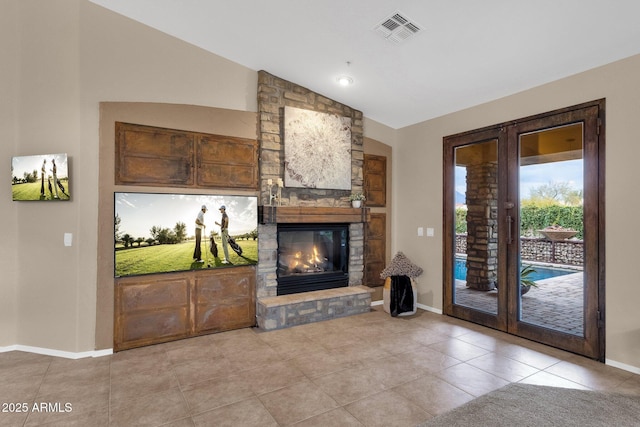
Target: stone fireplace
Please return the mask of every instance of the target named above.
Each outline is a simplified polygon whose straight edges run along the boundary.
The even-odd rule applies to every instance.
[[[361,112],[324,97],[307,89],[261,71],[258,74],[258,137],[260,145],[260,179],[261,185],[259,219],[259,258],[257,284],[257,319],[259,328],[270,330],[369,311],[371,298],[367,289],[362,287],[364,264],[364,224],[369,218],[368,210],[351,208],[349,198],[351,192],[363,192],[363,118]],[[327,113],[332,113],[351,118],[351,190],[341,190],[282,187],[279,200],[272,200],[268,182],[276,182],[283,177],[285,172],[284,151],[283,111],[285,106],[289,106]],[[294,265],[294,260],[279,258],[282,251],[279,245],[278,229],[323,225],[331,229],[339,224],[346,228],[346,246],[343,259],[339,263],[339,269],[328,274],[332,279],[313,290],[308,283],[303,283],[301,291],[290,292],[292,288],[297,288],[304,273],[295,273],[283,280],[284,265]],[[314,263],[307,258],[307,270],[312,270]],[[317,262],[335,263],[333,258]],[[285,290],[280,289],[280,281],[285,282]],[[315,239],[319,242],[323,239],[316,235]]]
[[[280,328],[366,312],[370,309],[371,298],[369,290],[362,286],[364,263],[364,224],[369,218],[368,210],[348,208],[298,207],[278,207],[262,206],[259,210],[259,257],[257,291],[257,320],[260,327],[267,330]],[[300,228],[305,223],[315,229],[319,229],[326,225],[329,230],[341,225],[347,228],[346,249],[344,253],[348,259],[340,262],[341,268],[346,269],[346,274],[333,271],[330,279],[340,278],[339,287],[331,280],[322,282],[315,290],[303,289],[293,293],[280,293],[278,287],[280,263],[278,255],[279,250],[278,228]],[[298,280],[299,276],[293,275],[288,282],[287,286],[309,286],[308,282]]]

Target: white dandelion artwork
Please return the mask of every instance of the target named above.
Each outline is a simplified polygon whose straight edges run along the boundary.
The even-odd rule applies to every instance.
[[[351,118],[340,116],[336,114],[323,113],[291,107],[285,107],[284,121],[285,157],[285,178],[284,183],[286,187],[351,190]]]

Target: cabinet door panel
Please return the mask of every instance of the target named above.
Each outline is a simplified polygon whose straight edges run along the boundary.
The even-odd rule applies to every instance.
[[[126,158],[121,162],[122,170],[121,178],[119,184],[134,183],[140,183],[146,185],[153,185],[178,184],[187,185],[192,181],[191,166],[187,163],[171,159],[136,157],[131,156]]]
[[[386,162],[387,158],[383,156],[371,155],[364,154],[364,182],[366,201],[367,206],[372,207],[382,207],[386,206]]]
[[[123,343],[126,343],[126,348],[131,348],[154,343],[183,338],[187,336],[187,331],[189,326],[188,319],[188,310],[184,307],[178,307],[143,313],[138,313],[127,316],[122,326],[121,338]]]
[[[121,123],[116,123],[116,145],[115,184],[155,185],[193,185],[194,181],[193,170],[194,142],[194,136],[185,132]]]
[[[187,337],[190,323],[189,316],[189,283],[183,276],[164,280],[147,278],[129,278],[116,282],[115,291],[115,316],[114,349],[119,350]]]
[[[365,285],[372,287],[384,285],[384,280],[380,278],[380,274],[385,267],[386,255],[386,214],[378,213],[372,213],[370,220],[366,225],[365,248],[365,253],[364,257],[365,265]]]
[[[217,164],[204,165],[199,171],[198,176],[198,182],[200,186],[207,187],[232,188],[254,188],[256,184],[256,180],[254,176],[255,169],[253,167]]]
[[[247,139],[213,135],[207,135],[200,138],[198,144],[198,159],[197,182],[199,186],[228,188],[258,188],[258,158],[257,141]]]
[[[194,329],[196,334],[204,332],[221,331],[251,326],[255,325],[255,268],[243,268],[232,272],[228,269],[210,275],[197,278],[195,283],[194,298]]]

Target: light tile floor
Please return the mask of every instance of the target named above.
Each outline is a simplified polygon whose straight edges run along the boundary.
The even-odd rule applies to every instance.
[[[0,354],[0,426],[289,426],[412,426],[512,382],[623,392],[640,396],[640,376],[587,359],[473,324],[420,310],[415,316],[392,318],[378,306],[370,313],[269,332],[245,329],[120,352],[107,357],[73,360],[14,351]],[[44,402],[57,412],[35,411]],[[26,412],[16,412],[16,404],[26,403]],[[67,402],[72,411],[64,412]]]

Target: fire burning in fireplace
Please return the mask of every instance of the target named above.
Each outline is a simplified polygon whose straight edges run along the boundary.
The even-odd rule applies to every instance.
[[[313,245],[313,248],[309,251],[298,251],[290,255],[283,256],[283,262],[287,262],[289,270],[295,273],[318,273],[326,270],[327,266],[328,260],[325,256],[321,256],[318,251],[317,246]]]
[[[278,295],[339,287],[348,285],[348,226],[341,224],[290,224],[285,226],[279,226],[278,233],[278,260],[277,264],[278,290]]]

